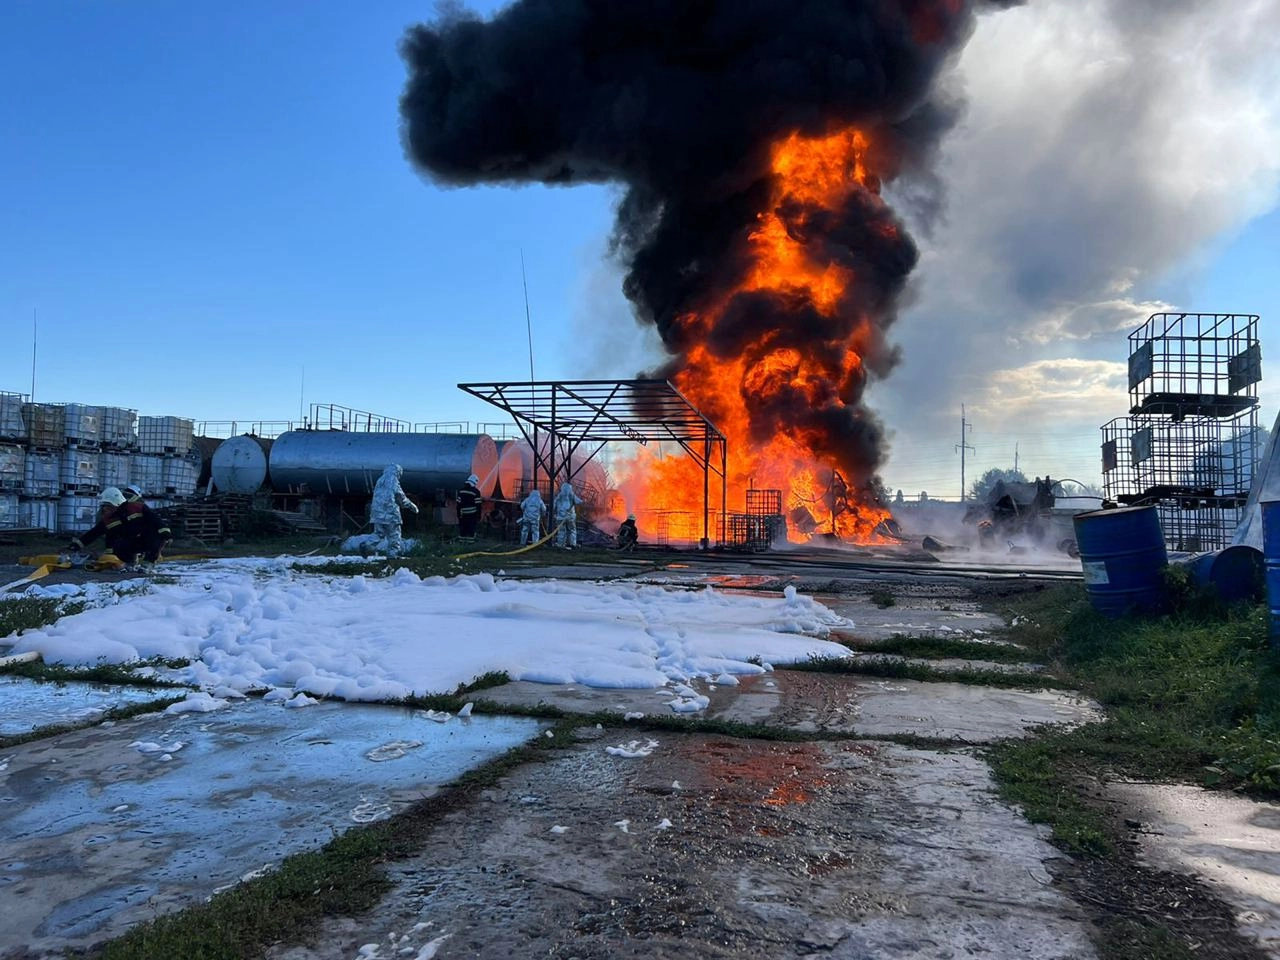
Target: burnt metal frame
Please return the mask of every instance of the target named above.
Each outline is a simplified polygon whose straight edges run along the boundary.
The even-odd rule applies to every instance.
[[[533,451],[536,474],[542,472],[554,483],[560,474],[569,483],[582,467],[573,467],[573,456],[583,444],[595,445],[582,464],[610,442],[677,442],[703,470],[703,549],[710,545],[710,474],[715,473],[721,480],[721,526],[723,530],[727,499],[727,438],[685,397],[666,379],[626,380],[522,381],[495,383],[462,383],[457,387],[509,413]],[[549,438],[544,450],[539,441],[540,430]],[[719,464],[715,463],[717,447]]]

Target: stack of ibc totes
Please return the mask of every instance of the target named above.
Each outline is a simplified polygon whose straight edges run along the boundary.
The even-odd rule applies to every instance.
[[[194,494],[198,472],[194,463],[188,458],[193,446],[193,421],[176,417],[143,417],[138,420],[138,444],[141,454],[162,457],[159,482],[150,490],[143,484],[144,493],[175,497],[188,497]]]

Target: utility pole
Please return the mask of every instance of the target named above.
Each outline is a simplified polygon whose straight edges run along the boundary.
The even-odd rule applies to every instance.
[[[972,427],[967,421],[963,404],[962,407],[961,442],[955,446],[961,456],[961,503],[965,502],[967,498],[965,479],[965,457],[966,451],[974,451],[974,447],[967,443],[967,436]]]
[[[1014,470],[1016,474],[1019,468],[1019,445],[1017,441],[1015,441],[1015,457]]]

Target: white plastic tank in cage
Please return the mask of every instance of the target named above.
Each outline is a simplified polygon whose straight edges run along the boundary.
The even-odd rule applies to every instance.
[[[24,499],[19,499],[18,508],[18,524],[19,528],[42,529],[52,533],[57,531],[58,518],[57,514],[59,501],[55,499]]]
[[[15,494],[4,493],[0,495],[0,529],[11,529],[20,526],[19,511],[19,497]]]
[[[22,408],[27,399],[26,395],[0,391],[0,439],[25,441],[27,437],[26,425],[22,415]]]
[[[160,456],[149,454],[133,454],[130,458],[131,483],[138,485],[146,496],[164,493],[163,470],[164,459]]]
[[[67,495],[59,499],[57,511],[57,526],[59,532],[83,532],[94,526],[97,521],[99,502],[97,496]]]
[[[114,407],[101,407],[101,431],[102,443],[107,446],[122,449],[133,448],[137,443],[137,433],[136,429],[137,415],[134,410]]]
[[[163,486],[165,493],[180,497],[188,497],[194,494],[198,473],[198,466],[188,459],[176,457],[168,457],[163,460],[162,475]]]
[[[65,440],[67,444],[95,446],[101,442],[101,416],[99,407],[73,403],[64,405]]]
[[[144,453],[185,455],[192,447],[194,428],[193,420],[169,416],[159,417],[141,416],[138,420],[138,449]]]
[[[25,464],[26,456],[25,452],[21,447],[14,445],[0,444],[0,491],[17,492],[23,488],[25,480]]]
[[[126,453],[104,452],[99,455],[99,487],[113,486],[122,488],[132,482],[131,465],[131,456]]]
[[[38,452],[29,450],[26,454],[24,466],[24,481],[22,491],[24,495],[34,497],[52,497],[60,494],[61,459],[59,454],[50,452]]]
[[[66,492],[75,492],[84,490],[95,491],[99,488],[99,453],[77,449],[69,449],[62,452],[60,478],[62,490]]]

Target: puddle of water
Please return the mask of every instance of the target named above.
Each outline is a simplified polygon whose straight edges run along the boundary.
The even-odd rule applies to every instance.
[[[75,724],[95,720],[111,709],[173,697],[177,691],[159,688],[145,688],[86,683],[52,683],[13,677],[0,677],[0,736],[23,735],[45,726]]]
[[[329,703],[296,711],[252,700],[212,714],[142,717],[108,729],[96,728],[13,748],[0,778],[0,847],[7,852],[0,882],[11,905],[0,938],[0,956],[19,945],[57,951],[119,933],[142,919],[204,899],[250,872],[299,851],[317,847],[352,826],[382,820],[472,768],[539,734],[542,723],[522,718],[470,717],[439,724],[405,708]],[[140,749],[158,743],[165,752]]]

